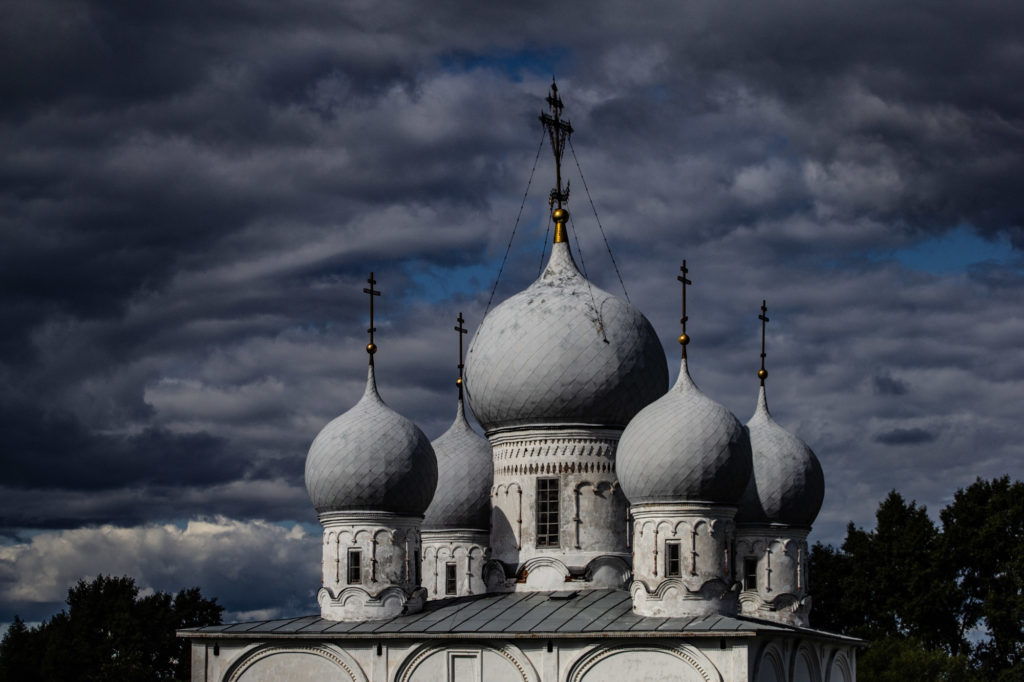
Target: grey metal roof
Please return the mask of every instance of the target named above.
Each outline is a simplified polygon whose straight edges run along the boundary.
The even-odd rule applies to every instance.
[[[668,369],[663,348],[650,322],[633,306],[594,285],[579,272],[566,242],[553,244],[550,259],[540,278],[490,311],[473,336],[465,362],[465,378],[471,410],[486,431],[523,424],[584,423],[623,427],[639,410],[662,395],[668,387]]]
[[[311,445],[306,459],[305,482],[310,498],[318,513],[346,510],[364,510],[385,511],[409,515],[422,515],[430,503],[437,483],[437,466],[434,452],[427,437],[413,422],[400,415],[385,404],[377,391],[374,366],[369,364],[366,388],[363,396],[355,406],[330,422],[321,430]]]
[[[178,636],[194,638],[251,638],[362,639],[495,638],[568,638],[591,637],[643,638],[650,637],[749,637],[767,634],[800,636],[859,644],[863,642],[855,638],[744,617],[718,615],[688,618],[651,618],[633,614],[630,594],[624,590],[594,589],[575,592],[527,592],[481,595],[430,601],[420,613],[382,620],[355,622],[336,622],[314,616],[192,628],[179,631]]]
[[[687,360],[683,357],[677,382],[667,393],[638,413],[623,432],[616,453],[616,469],[623,492],[631,503],[699,501],[736,504],[744,491],[751,472],[750,442],[742,425],[728,409],[706,396],[696,385],[688,373]]]

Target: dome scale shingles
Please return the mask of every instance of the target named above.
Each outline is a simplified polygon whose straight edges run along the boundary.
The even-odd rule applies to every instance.
[[[422,515],[430,503],[437,483],[437,467],[434,453],[428,439],[416,425],[387,406],[379,396],[375,382],[374,367],[370,364],[365,392],[356,405],[327,424],[316,437],[308,452],[305,470],[305,479],[308,493],[318,513],[334,511],[383,511],[416,516]]]
[[[733,505],[738,502],[750,475],[751,461],[749,440],[743,427],[732,413],[700,391],[689,376],[684,358],[677,382],[663,397],[646,407],[629,423],[619,442],[617,453],[617,471],[623,492],[631,504],[662,502],[698,502]]]
[[[472,429],[466,419],[463,400],[459,399],[455,421],[448,430],[432,442],[438,465],[438,483],[434,497],[424,516],[423,529],[476,529],[488,531],[490,523],[490,491],[493,479],[492,449],[489,442]]]
[[[555,243],[545,271],[530,287],[501,303],[483,321],[472,340],[466,363],[466,386],[474,415],[486,431],[521,425],[578,423],[623,426],[641,409],[664,393],[669,378],[664,353],[653,327],[637,309],[588,282],[578,270],[566,242]]]
[[[736,520],[745,523],[778,523],[801,527],[810,527],[820,510],[824,496],[824,477],[819,461],[811,449],[801,440],[780,426],[772,417],[767,408],[765,388],[761,386],[755,413],[747,423],[753,458],[753,470],[740,504]]]

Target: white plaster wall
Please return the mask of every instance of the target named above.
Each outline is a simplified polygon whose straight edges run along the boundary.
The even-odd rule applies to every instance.
[[[633,584],[631,588],[636,612],[643,615],[658,616],[677,616],[735,612],[734,561],[730,553],[733,541],[735,508],[697,503],[649,503],[633,506]],[[666,547],[669,542],[679,542],[681,576],[666,577]]]
[[[319,515],[323,526],[322,587],[317,596],[323,618],[339,620],[388,617],[399,614],[410,601],[415,602],[419,584],[420,530],[421,518],[400,516],[384,512],[330,512]],[[347,571],[349,549],[361,550],[360,583],[349,585]]]
[[[217,656],[209,639],[193,647],[193,682],[218,682],[232,680],[355,680],[362,682],[446,682],[453,679],[504,682],[593,682],[597,680],[615,682],[713,682],[795,682],[799,680],[826,682],[821,671],[830,670],[829,682],[855,682],[855,649],[830,643],[766,637],[635,638],[620,640],[593,637],[576,639],[458,640],[350,640],[328,641],[281,639],[266,642],[220,639]]]
[[[740,596],[741,612],[746,614],[790,624],[808,626],[811,600],[807,598],[808,563],[807,530],[780,526],[740,526],[736,533],[736,553],[738,561],[738,571],[742,571],[743,563],[746,558],[757,558],[757,590],[743,590]]]
[[[490,553],[487,543],[489,539],[489,533],[468,529],[422,531],[422,573],[421,584],[427,591],[428,599],[437,599],[452,596],[463,596],[486,593],[485,569]],[[456,595],[446,594],[446,567],[449,562],[456,564]]]
[[[487,434],[493,446],[495,476],[492,491],[491,549],[493,558],[511,567],[519,581],[509,580],[506,589],[558,589],[552,586],[570,579],[573,588],[593,586],[624,586],[619,571],[602,572],[598,581],[584,579],[570,569],[583,569],[600,557],[619,556],[627,567],[629,562],[627,505],[614,472],[614,456],[620,431],[595,427],[537,428],[525,427]],[[538,477],[556,477],[559,482],[559,546],[537,546],[536,488]],[[523,575],[523,568],[544,574],[531,580]],[[553,559],[538,564],[535,559]]]

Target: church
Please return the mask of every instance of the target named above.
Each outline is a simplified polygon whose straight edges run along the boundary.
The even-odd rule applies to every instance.
[[[463,355],[464,319],[458,318],[460,358],[454,423],[432,443],[415,424],[387,406],[376,385],[373,301],[379,293],[372,273],[367,283],[370,317],[366,389],[360,401],[322,428],[309,449],[305,472],[307,490],[323,527],[319,613],[290,619],[218,625],[180,631],[192,644],[192,682],[295,680],[371,682],[582,682],[640,680],[655,682],[855,682],[857,649],[865,642],[811,628],[807,538],[824,498],[824,472],[811,448],[775,421],[767,408],[764,336],[767,308],[761,305],[762,348],[756,408],[746,424],[698,389],[687,370],[686,289],[691,283],[683,260],[680,372],[670,388],[666,354],[651,324],[638,309],[592,284],[577,268],[568,240],[568,190],[561,181],[561,158],[572,127],[562,116],[563,104],[553,84],[542,119],[556,160],[556,188],[550,193],[555,236],[546,268],[532,285],[488,311]],[[481,437],[466,420],[468,408],[485,432]]]

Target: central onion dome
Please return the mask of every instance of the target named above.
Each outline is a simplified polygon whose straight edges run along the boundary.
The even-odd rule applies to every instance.
[[[619,442],[617,454],[617,471],[622,490],[631,504],[692,501],[734,505],[739,501],[750,475],[751,467],[750,443],[742,425],[728,409],[707,397],[690,378],[684,357],[677,383],[663,397],[645,408],[629,423]]]
[[[459,399],[455,421],[451,427],[432,443],[438,466],[438,484],[432,501],[425,514],[423,529],[490,529],[490,491],[493,480],[492,450],[489,442],[472,429],[466,419],[463,400]]]
[[[747,424],[753,455],[753,470],[735,520],[748,523],[779,523],[802,527],[810,527],[821,508],[824,496],[824,477],[819,461],[811,449],[800,439],[780,426],[768,411],[764,385],[760,389],[756,411]]]
[[[555,243],[545,271],[530,287],[503,302],[484,319],[471,343],[466,365],[466,384],[473,413],[486,431],[519,425],[579,423],[624,427],[634,415],[665,392],[669,381],[664,351],[649,321],[631,305],[591,284],[579,271],[565,241]]]
[[[430,504],[437,482],[437,466],[434,452],[425,434],[411,421],[388,407],[379,396],[375,381],[374,366],[370,364],[365,393],[355,406],[326,425],[311,444],[306,461],[305,480],[308,493],[318,513],[355,510],[382,511],[411,516],[421,516]]]

